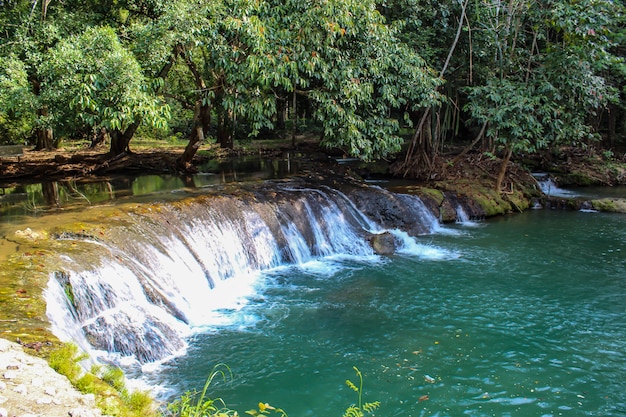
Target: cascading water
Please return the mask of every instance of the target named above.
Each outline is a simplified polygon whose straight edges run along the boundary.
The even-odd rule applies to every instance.
[[[557,184],[549,174],[539,173],[532,174],[537,181],[542,191],[546,196],[551,197],[563,197],[567,198],[577,196],[574,192],[560,188]]]
[[[342,191],[319,185],[288,183],[261,187],[234,195],[225,193],[215,196],[198,196],[173,203],[145,205],[117,214],[110,227],[99,233],[58,233],[59,239],[66,239],[71,250],[60,256],[61,267],[50,280],[47,295],[48,314],[56,334],[62,339],[76,341],[94,356],[105,354],[109,360],[132,358],[143,364],[161,361],[185,351],[187,338],[194,330],[228,319],[227,312],[242,307],[254,293],[255,278],[259,272],[288,264],[299,264],[334,255],[373,256],[374,252],[368,240],[371,235],[390,229],[402,229],[413,235],[432,232],[438,225],[438,220],[417,197],[392,193],[378,188],[356,187]],[[396,232],[397,236],[407,239],[408,234]]]

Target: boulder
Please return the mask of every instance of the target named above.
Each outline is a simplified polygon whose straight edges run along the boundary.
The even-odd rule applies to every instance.
[[[387,256],[391,255],[395,253],[396,247],[396,240],[394,236],[389,232],[384,232],[384,233],[372,235],[369,240],[372,247],[376,254]]]

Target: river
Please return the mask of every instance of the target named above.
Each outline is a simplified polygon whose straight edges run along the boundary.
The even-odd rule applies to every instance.
[[[377,416],[626,416],[626,215],[540,210],[490,219],[486,221],[439,226],[423,218],[429,232],[413,238],[398,230],[391,230],[400,244],[395,256],[376,256],[365,243],[361,228],[376,233],[382,231],[353,204],[355,196],[326,188],[314,189],[281,185],[282,190],[248,191],[244,202],[222,195],[210,200],[188,191],[145,196],[130,209],[109,208],[105,227],[98,215],[89,221],[79,216],[81,231],[55,232],[59,242],[71,249],[58,255],[64,273],[50,276],[48,315],[62,338],[83,338],[117,353],[142,355],[142,364],[125,365],[128,374],[155,387],[161,400],[172,400],[186,391],[201,388],[216,365],[225,363],[233,374],[226,382],[216,379],[207,393],[242,413],[262,402],[284,409],[291,417],[339,415],[359,398],[344,381],[358,382],[353,366],[364,376],[363,401],[381,401]],[[417,201],[404,199],[402,204],[415,204],[416,219],[425,209]],[[169,201],[186,197],[184,204]],[[55,223],[46,216],[40,222]]]
[[[261,401],[284,409],[291,416],[338,415],[358,397],[343,383],[347,379],[357,382],[354,365],[364,374],[364,401],[381,401],[379,416],[626,416],[626,216],[542,210],[493,219],[473,227],[455,226],[420,239],[418,245],[388,259],[331,258],[305,265],[282,268],[261,275],[252,303],[234,312],[228,323],[196,334],[187,355],[168,362],[151,380],[170,389],[170,394],[201,387],[214,366],[219,363],[228,364],[234,375],[228,383],[216,382],[209,395],[225,399],[226,405],[243,412]]]

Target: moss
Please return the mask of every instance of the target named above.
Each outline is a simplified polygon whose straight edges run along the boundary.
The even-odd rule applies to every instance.
[[[505,195],[507,200],[512,206],[515,210],[519,211],[523,211],[527,210],[530,206],[530,199],[526,198],[526,196],[520,191],[514,191],[513,193]]]
[[[90,372],[85,372],[78,362],[88,358],[86,354],[80,352],[77,346],[71,343],[62,345],[50,353],[48,360],[50,366],[59,373],[66,376],[79,391],[86,394],[95,394],[96,404],[106,415],[128,417],[149,417],[156,416],[154,401],[146,392],[129,392],[125,384],[125,377],[123,371],[117,367],[107,366],[93,366]]]
[[[605,212],[622,213],[626,213],[626,199],[614,199],[604,198],[606,199],[593,200],[591,203],[594,209],[600,211]]]
[[[589,186],[598,184],[602,184],[601,183],[587,174],[583,172],[572,172],[568,174],[564,174],[559,176],[559,184],[565,186],[573,186],[571,185],[580,186]]]
[[[475,190],[469,197],[478,203],[484,211],[486,217],[488,217],[505,214],[512,211],[512,207],[510,203],[502,199],[495,191],[487,190]]]
[[[420,187],[413,190],[413,194],[420,196],[420,198],[429,198],[435,201],[438,206],[441,206],[445,198],[444,194],[441,190],[432,188]]]
[[[479,183],[473,182],[469,181],[456,181],[451,183],[445,182],[441,182],[436,185],[440,188],[454,192],[459,195],[478,204],[485,217],[489,217],[504,214],[510,212],[514,209],[510,202],[490,187]]]
[[[446,222],[454,222],[457,216],[456,209],[451,205],[449,200],[446,197],[443,191],[435,188],[423,187],[407,187],[400,191],[403,192],[419,196],[426,205],[432,209],[435,214],[438,210],[441,221]]]

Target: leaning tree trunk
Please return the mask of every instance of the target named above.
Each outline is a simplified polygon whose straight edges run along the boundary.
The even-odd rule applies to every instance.
[[[498,176],[496,182],[495,189],[497,193],[502,193],[502,184],[504,180],[509,162],[512,155],[512,148],[507,146],[505,157],[502,162]]]
[[[204,141],[210,126],[211,116],[210,107],[207,105],[202,103],[202,100],[197,100],[194,113],[194,126],[189,140],[183,153],[177,160],[177,168],[184,172],[188,172],[192,171],[192,166],[191,162],[200,146]]]

